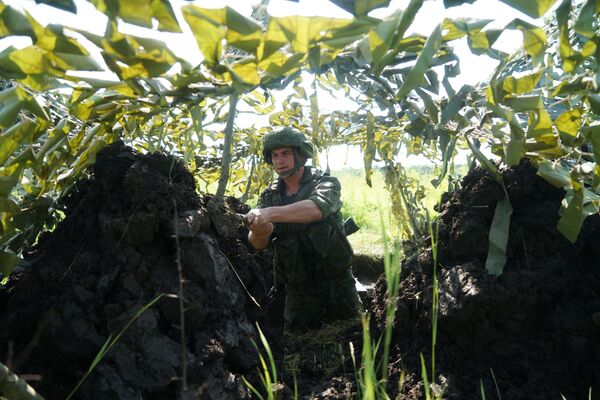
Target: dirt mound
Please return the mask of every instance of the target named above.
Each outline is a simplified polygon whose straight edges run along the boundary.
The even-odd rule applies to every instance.
[[[248,391],[241,378],[256,371],[257,356],[250,339],[255,338],[254,319],[259,316],[255,301],[261,302],[265,292],[262,274],[248,253],[243,230],[235,218],[235,212],[247,211],[246,206],[209,196],[201,198],[196,194],[193,176],[171,157],[158,154],[140,155],[118,141],[98,154],[93,178],[78,183],[64,202],[66,217],[53,232],[46,235],[28,257],[31,267],[13,276],[0,303],[0,343],[14,343],[13,366],[16,372],[41,375],[42,381],[31,383],[48,399],[65,398],[84,374],[99,350],[109,337],[115,337],[127,324],[132,323],[75,395],[79,399],[157,399],[178,398],[185,358],[188,386],[196,398],[219,399],[248,397]],[[183,271],[185,312],[184,349],[181,344],[178,260]],[[135,314],[160,294],[164,295],[136,319]],[[10,358],[3,344],[0,359]]]
[[[502,190],[482,168],[471,171],[464,179],[461,190],[444,195],[439,222],[439,321],[436,362],[437,383],[446,387],[445,399],[481,399],[482,389],[487,399],[496,399],[499,392],[503,399],[559,399],[562,393],[568,399],[587,399],[590,388],[596,394],[600,389],[600,327],[594,323],[593,314],[600,312],[600,217],[595,215],[586,219],[577,244],[570,244],[556,229],[563,190],[552,187],[539,177],[531,165],[524,163],[518,167],[502,171],[514,212],[511,219],[507,266],[499,278],[488,275],[484,268],[488,245],[488,233],[497,200],[503,195]],[[423,353],[430,372],[431,358],[432,251],[429,247],[404,264],[394,332],[390,382],[397,382],[402,371],[408,372],[405,384],[400,390],[408,399],[423,398],[419,354]],[[385,281],[379,279],[371,306],[376,330],[381,331],[384,323]]]

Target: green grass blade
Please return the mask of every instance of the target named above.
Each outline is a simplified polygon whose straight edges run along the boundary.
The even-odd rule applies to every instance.
[[[242,378],[242,379],[245,385],[256,395],[258,399],[263,400],[264,400],[264,398],[260,393],[243,375]]]
[[[259,325],[257,323],[257,327],[261,344],[265,351],[267,356],[268,362],[263,355],[257,343],[253,339],[252,342],[258,354],[260,364],[259,371],[259,377],[269,400],[275,399],[277,390],[276,386],[277,382],[277,371],[274,358],[270,346]],[[260,395],[256,388],[249,383],[245,378],[244,381],[246,386],[261,399],[264,399],[264,396]]]
[[[497,394],[499,400],[502,400],[502,398],[497,381],[495,375],[493,371],[494,370],[490,368],[491,373],[494,383]]]
[[[387,386],[389,355],[393,333],[393,327],[397,305],[397,300],[401,270],[399,257],[401,252],[398,241],[394,241],[394,248],[390,253],[389,243],[389,239],[387,235],[383,215],[380,211],[381,234],[384,246],[384,269],[387,287],[386,294],[387,303],[384,335],[383,340],[383,353],[381,361],[381,376],[380,380],[384,394]],[[376,355],[381,339],[380,339],[374,352]]]
[[[433,272],[432,305],[432,340],[431,345],[432,349],[431,362],[431,379],[433,383],[435,381],[436,359],[436,350],[438,326],[439,304],[439,289],[437,275],[437,268],[438,264],[437,260],[438,248],[439,224],[430,220],[429,227],[433,261]],[[433,229],[434,222],[435,224],[435,233]],[[429,214],[428,219],[429,221]]]
[[[275,364],[274,358],[268,342],[262,331],[258,325],[257,323],[257,326],[260,339],[263,346],[267,354],[267,355],[269,362],[271,372],[273,379],[274,382],[277,382],[277,370]]]
[[[293,399],[296,400],[299,398],[298,395],[298,387],[296,374],[294,372],[293,379],[294,391],[294,395]]]
[[[363,366],[362,377],[363,393],[362,400],[376,400],[375,390],[376,384],[377,386],[375,368],[371,343],[371,339],[369,325],[369,318],[365,316],[362,320],[363,330],[363,352],[362,350]]]
[[[424,387],[426,400],[431,400],[431,390],[427,374],[427,370],[425,360],[423,355],[421,352],[420,356],[421,364],[421,371]]]

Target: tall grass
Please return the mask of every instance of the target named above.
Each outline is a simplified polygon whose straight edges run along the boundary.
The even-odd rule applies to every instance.
[[[362,365],[358,369],[353,347],[351,345],[351,354],[354,366],[357,385],[358,396],[364,400],[390,399],[388,392],[388,376],[389,356],[392,343],[393,328],[397,306],[397,299],[400,286],[400,259],[401,251],[399,243],[395,242],[393,246],[389,246],[389,237],[385,227],[383,213],[380,213],[380,226],[384,255],[384,267],[387,286],[386,293],[386,304],[384,330],[383,337],[374,342],[370,329],[370,315],[364,315],[362,321],[363,334],[362,349]],[[402,385],[403,377],[401,377],[399,385]]]
[[[359,386],[358,390],[363,400],[376,400],[376,391],[379,385],[379,382],[377,378],[375,362],[378,345],[373,345],[370,332],[370,320],[369,316],[365,315],[362,320],[363,334],[362,363],[362,369],[359,370],[357,382]]]
[[[389,194],[385,188],[383,174],[379,171],[374,171],[372,178],[372,188],[366,184],[363,170],[355,169],[345,169],[336,171],[331,174],[339,179],[342,187],[342,198],[343,204],[342,213],[345,218],[352,217],[360,228],[358,232],[348,237],[356,253],[374,255],[379,257],[383,256],[383,242],[381,234],[380,217],[383,211],[389,209]],[[391,226],[391,222],[386,220],[386,226]]]
[[[443,388],[439,388],[435,385],[436,377],[436,354],[438,327],[439,305],[439,288],[437,275],[438,259],[438,248],[439,224],[437,220],[431,219],[428,214],[429,224],[429,232],[431,243],[431,249],[433,262],[432,269],[432,293],[431,316],[431,357],[430,361],[431,365],[430,374],[430,379],[427,375],[427,369],[425,359],[422,353],[420,354],[421,366],[421,370],[423,381],[426,399],[440,399],[443,395]]]
[[[381,375],[382,377],[382,386],[384,393],[387,387],[388,372],[389,352],[391,347],[391,343],[399,290],[400,288],[401,264],[400,258],[401,252],[400,242],[394,240],[393,251],[389,252],[388,239],[384,223],[383,212],[381,215],[381,225],[384,253],[384,270],[387,287],[386,292],[386,314],[384,334],[383,351]]]
[[[342,210],[344,218],[352,217],[360,227],[360,231],[348,237],[356,253],[375,255],[383,257],[384,253],[380,222],[381,213],[386,216],[385,222],[388,229],[392,228],[396,222],[389,211],[391,207],[389,193],[385,186],[384,177],[381,170],[374,170],[372,176],[372,186],[370,187],[366,184],[364,170],[360,169],[346,168],[332,171],[331,174],[339,179],[342,187],[342,199],[344,204]],[[434,206],[438,203],[441,196],[447,189],[447,180],[436,188],[430,182],[437,177],[437,172],[432,166],[410,166],[406,168],[407,176],[417,179],[426,188],[426,197],[422,202],[431,215],[435,215]],[[460,165],[454,169],[454,177],[464,175],[468,167]],[[390,230],[386,233],[391,236],[392,231]]]
[[[438,327],[439,303],[439,289],[437,276],[438,258],[437,256],[438,252],[439,222],[435,221],[431,221],[429,225],[429,231],[431,239],[431,247],[433,262],[433,270],[432,301],[432,330],[431,353],[431,373],[432,381],[435,381],[436,351]]]
[[[243,376],[243,380],[246,385],[254,394],[259,400],[275,400],[277,398],[277,393],[280,388],[278,383],[277,372],[274,357],[267,339],[266,338],[259,325],[257,323],[257,328],[259,336],[263,351],[255,341],[253,342],[258,354],[260,363],[259,376],[261,381],[263,393],[255,387]],[[297,399],[297,386],[295,378],[294,381],[294,389],[295,395],[294,399]],[[266,357],[263,354],[264,350]]]

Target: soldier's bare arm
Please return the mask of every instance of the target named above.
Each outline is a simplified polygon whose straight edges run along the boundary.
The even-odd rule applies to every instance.
[[[250,228],[254,223],[258,226],[269,223],[307,223],[321,220],[324,217],[321,211],[314,201],[310,200],[302,200],[295,203],[283,206],[277,206],[251,210],[248,214],[249,218]]]

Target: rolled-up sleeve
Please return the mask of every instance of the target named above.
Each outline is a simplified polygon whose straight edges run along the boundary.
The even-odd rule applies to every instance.
[[[341,195],[341,184],[337,178],[329,176],[325,176],[320,180],[308,199],[313,201],[320,210],[323,216],[324,220],[330,215],[340,210],[342,206]]]

